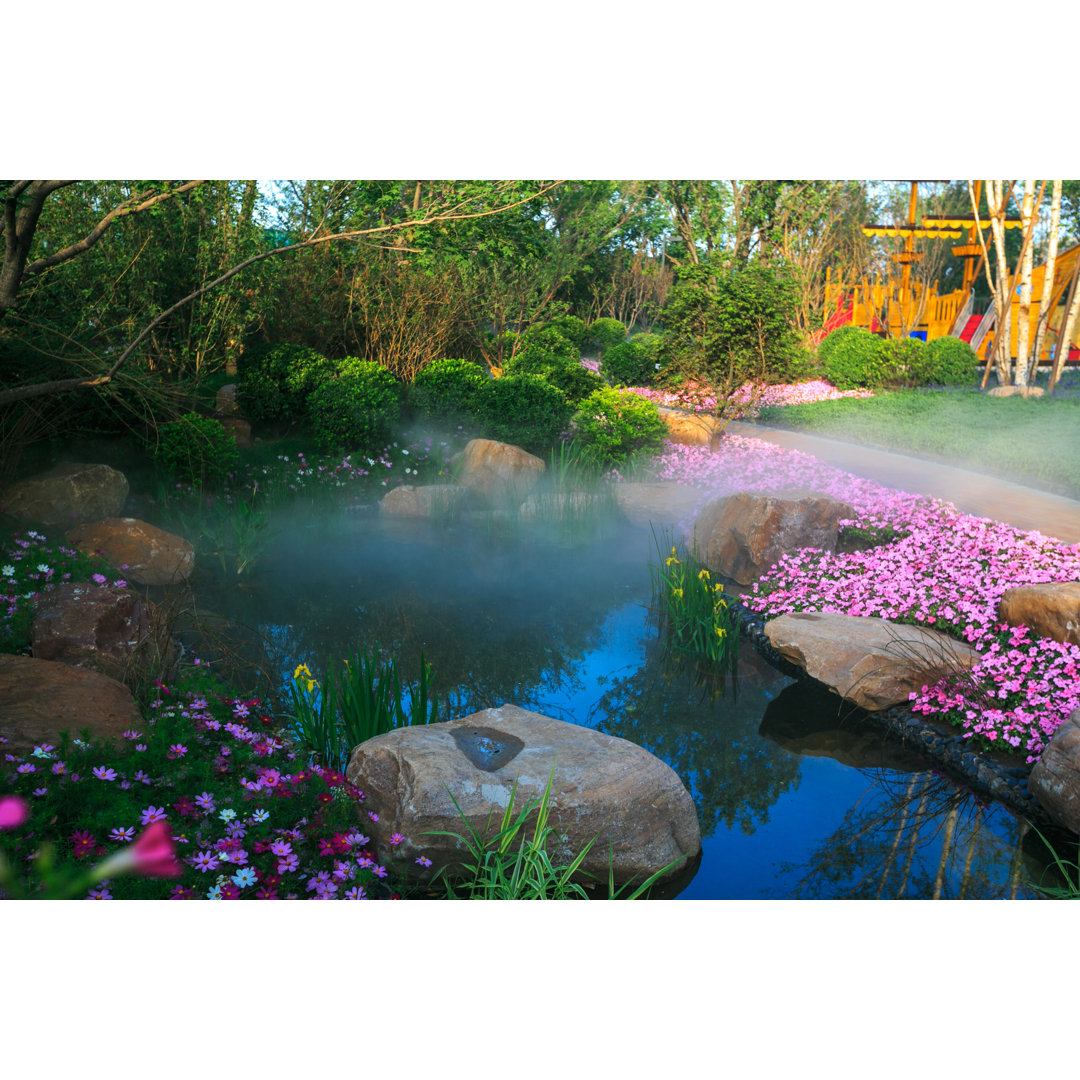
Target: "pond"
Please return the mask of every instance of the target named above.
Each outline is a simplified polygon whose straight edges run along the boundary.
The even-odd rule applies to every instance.
[[[868,731],[849,707],[817,686],[784,676],[742,641],[737,674],[723,682],[708,679],[666,653],[650,610],[649,560],[657,554],[651,531],[611,523],[591,540],[518,524],[489,513],[466,523],[389,519],[369,510],[281,523],[248,584],[240,587],[209,576],[195,578],[195,601],[206,625],[228,626],[260,650],[260,667],[280,689],[300,662],[321,673],[327,662],[379,644],[409,680],[418,676],[420,651],[431,665],[446,720],[507,703],[629,739],[669,763],[690,790],[697,807],[703,842],[701,863],[659,896],[686,899],[847,898],[1000,898],[1029,896],[1024,882],[1042,871],[1041,842],[1003,807],[982,802],[911,754]]]

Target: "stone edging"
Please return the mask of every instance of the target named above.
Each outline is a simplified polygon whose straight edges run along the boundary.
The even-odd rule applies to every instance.
[[[922,755],[953,779],[959,781],[978,795],[996,800],[1040,829],[1060,828],[1030,793],[1027,782],[1028,770],[1022,765],[1010,766],[985,758],[971,748],[970,742],[959,735],[946,734],[904,706],[895,706],[888,709],[865,714],[865,721],[883,734]],[[786,659],[774,648],[764,632],[765,620],[762,615],[752,612],[741,603],[736,604],[742,634],[768,662],[785,674],[801,680],[815,681],[803,670]]]

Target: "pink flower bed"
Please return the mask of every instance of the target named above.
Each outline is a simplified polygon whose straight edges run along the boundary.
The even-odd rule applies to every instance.
[[[754,392],[752,384],[746,383],[733,394],[730,400],[728,418],[735,419],[757,416],[760,408],[767,406],[784,406],[849,397],[873,397],[873,391],[862,389],[840,391],[824,380],[818,379],[795,384],[780,384],[766,387],[751,405]],[[716,398],[707,389],[696,384],[689,384],[677,391],[663,391],[642,387],[628,388],[633,392],[662,406],[700,412],[710,412],[716,407]]]
[[[1080,704],[1080,647],[1034,637],[1028,627],[1010,627],[997,621],[997,605],[1005,589],[1019,585],[1080,580],[1080,547],[1001,523],[959,512],[952,504],[892,489],[832,467],[809,455],[752,439],[727,435],[716,450],[670,444],[656,462],[658,478],[704,488],[710,497],[742,489],[775,490],[796,485],[825,492],[852,504],[857,516],[846,524],[876,533],[892,528],[900,537],[873,549],[849,554],[830,554],[806,548],[789,554],[759,580],[742,603],[769,618],[788,612],[807,610],[871,616],[933,627],[970,643],[982,656],[968,681],[943,680],[912,695],[910,708],[922,714],[937,714],[964,728],[964,736],[984,745],[1025,752],[1028,764],[1036,761],[1055,730]]]

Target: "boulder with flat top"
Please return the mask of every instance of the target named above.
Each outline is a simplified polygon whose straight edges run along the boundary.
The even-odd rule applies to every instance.
[[[119,514],[126,502],[130,486],[122,472],[102,464],[88,464],[61,462],[50,470],[10,485],[0,496],[0,512],[43,524],[72,524],[98,520]]]
[[[629,741],[506,704],[445,723],[407,727],[368,740],[354,748],[346,774],[364,793],[364,832],[369,832],[381,860],[395,854],[395,862],[423,882],[444,866],[452,873],[469,854],[460,843],[437,832],[465,834],[466,828],[454,803],[477,832],[493,836],[512,797],[515,810],[541,798],[550,779],[549,822],[556,831],[547,850],[554,866],[566,865],[596,837],[581,868],[606,890],[611,861],[616,882],[641,880],[671,864],[670,876],[701,853],[700,832],[694,800],[676,773],[660,759]],[[417,858],[431,859],[431,868],[420,867]],[[395,833],[405,838],[392,846]]]

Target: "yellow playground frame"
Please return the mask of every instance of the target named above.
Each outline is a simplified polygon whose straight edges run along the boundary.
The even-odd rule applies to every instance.
[[[879,277],[848,284],[832,277],[831,267],[826,270],[825,301],[826,320],[819,337],[847,323],[894,337],[916,336],[928,341],[948,334],[967,341],[983,361],[991,348],[995,311],[993,302],[985,313],[973,314],[973,286],[983,255],[978,229],[983,229],[988,249],[991,241],[984,231],[990,228],[989,218],[980,218],[977,228],[974,215],[917,215],[918,181],[912,181],[907,223],[896,225],[863,225],[863,235],[903,239],[903,248],[889,257],[900,271],[883,280]],[[924,257],[915,247],[915,239],[946,239],[961,240],[951,252],[965,261],[961,287],[939,295],[937,280],[932,286],[911,277],[911,267]],[[1059,337],[1064,311],[1058,308],[1080,257],[1080,244],[1057,253],[1052,293],[1048,299],[1052,312],[1039,363],[1050,362]],[[1033,268],[1029,341],[1034,341],[1042,306],[1046,269],[1045,263]],[[1014,291],[1010,322],[1010,352],[1015,359],[1019,324],[1019,290]],[[1005,228],[1017,228],[1022,224],[1020,217],[1006,217]],[[981,180],[974,189],[977,201],[981,192]]]

